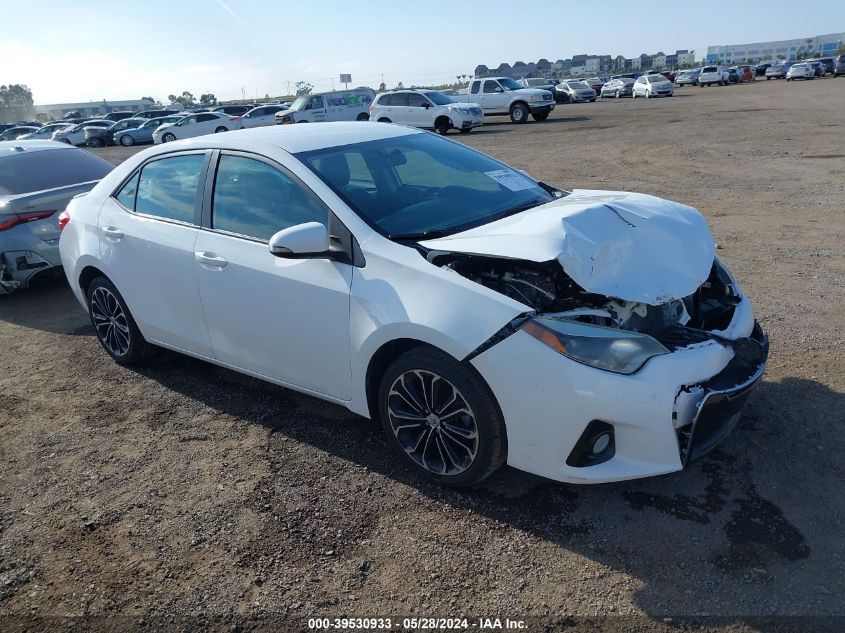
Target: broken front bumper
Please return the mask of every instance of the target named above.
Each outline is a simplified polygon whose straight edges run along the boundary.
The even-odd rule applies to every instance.
[[[554,480],[576,483],[599,483],[653,476],[682,470],[690,460],[713,448],[729,434],[748,395],[764,371],[766,353],[760,354],[754,370],[742,376],[737,358],[743,355],[747,343],[757,330],[748,300],[743,299],[722,339],[698,343],[652,359],[634,375],[616,374],[573,362],[520,330],[470,360],[487,382],[499,404],[506,424],[509,465]],[[566,462],[578,447],[590,425],[597,422],[613,427],[613,453],[608,459],[577,466]]]
[[[695,414],[692,422],[677,429],[680,456],[684,466],[706,454],[720,444],[733,430],[752,391],[763,375],[768,357],[769,341],[756,321],[751,336],[732,343],[735,356],[721,372],[703,384],[682,388],[682,392],[697,391],[699,398],[695,406]]]

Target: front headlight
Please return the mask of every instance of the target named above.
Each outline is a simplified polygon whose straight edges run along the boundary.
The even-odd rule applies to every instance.
[[[520,329],[549,347],[575,361],[597,368],[612,372],[624,374],[632,374],[639,370],[649,359],[655,356],[670,353],[667,348],[650,336],[618,329],[592,325],[569,320],[544,317],[536,317],[525,322]]]

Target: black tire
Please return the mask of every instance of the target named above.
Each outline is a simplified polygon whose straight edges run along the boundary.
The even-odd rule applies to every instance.
[[[399,454],[405,464],[417,473],[430,480],[446,486],[463,487],[476,485],[488,477],[504,463],[506,458],[506,435],[504,421],[494,398],[479,375],[450,356],[434,348],[415,348],[401,355],[390,364],[381,380],[378,396],[378,410],[387,440]],[[463,470],[450,474],[439,474],[435,468],[422,466],[411,451],[405,449],[399,437],[413,443],[417,438],[432,440],[436,449],[447,443],[440,437],[449,435],[436,416],[436,427],[427,422],[419,422],[420,434],[416,435],[414,429],[394,431],[392,420],[401,425],[401,419],[391,415],[391,402],[402,405],[406,400],[391,390],[402,376],[415,375],[408,372],[416,372],[436,376],[444,382],[436,382],[440,389],[453,388],[472,414],[458,418],[456,413],[442,418],[453,420],[452,425],[463,427],[466,419],[473,420],[476,437],[474,458],[470,456],[471,450],[467,449]],[[421,462],[426,463],[427,450],[429,443],[423,448]],[[436,389],[430,388],[430,400],[436,400]],[[437,454],[435,452],[432,466],[437,466]],[[423,396],[422,402],[425,407],[427,398]],[[445,456],[441,462],[446,470]],[[441,412],[450,409],[448,404]],[[412,392],[408,383],[408,394]],[[450,445],[455,446],[454,438]]]
[[[439,117],[434,123],[434,130],[439,134],[445,136],[448,132],[451,127],[451,121],[446,117]]]
[[[378,119],[378,122],[386,123],[390,123],[392,122],[389,118],[385,117],[382,117]]]
[[[522,124],[527,122],[529,114],[529,109],[524,103],[518,103],[511,107],[510,116],[512,123],[517,124]]]
[[[144,361],[154,354],[159,349],[146,342],[120,293],[111,281],[105,277],[101,276],[93,279],[86,290],[86,294],[89,316],[98,340],[105,351],[117,363],[123,365],[133,365]],[[111,313],[111,324],[103,319],[96,310],[95,306],[104,305],[101,301],[102,297],[112,297],[120,310],[122,317],[114,318],[115,311]],[[117,352],[114,344],[109,343],[109,325],[114,332],[119,326],[121,331],[125,329],[126,349],[121,353]]]
[[[162,137],[162,141],[165,143],[175,141],[176,139],[175,135],[172,133],[165,133]]]
[[[616,99],[620,99],[621,97],[621,92],[618,90],[616,90],[614,94],[614,96]]]
[[[532,116],[535,121],[542,122],[547,120],[549,116],[549,112],[547,111],[545,112],[541,112],[533,113]]]
[[[130,135],[122,135],[119,140],[120,145],[127,147],[134,146],[135,142],[134,138]]]
[[[369,115],[366,113],[361,113],[356,117],[356,121],[369,121]]]
[[[97,148],[104,147],[105,145],[104,141],[100,138],[96,137],[91,139],[88,142],[88,146],[91,147]]]
[[[228,130],[229,129],[224,126],[220,126],[215,129],[215,133],[218,133],[227,132]]]

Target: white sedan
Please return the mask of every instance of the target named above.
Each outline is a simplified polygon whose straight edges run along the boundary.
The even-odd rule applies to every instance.
[[[634,84],[632,94],[632,98],[643,97],[648,98],[661,96],[672,97],[674,90],[674,84],[661,74],[650,74],[639,77]]]
[[[87,144],[85,132],[85,127],[92,127],[107,128],[114,124],[114,121],[106,120],[90,120],[68,127],[60,128],[53,132],[51,140],[65,143],[76,146],[82,146]]]
[[[289,109],[287,106],[276,104],[274,105],[266,105],[253,108],[242,115],[241,120],[242,127],[247,128],[276,125],[275,114]]]
[[[226,114],[221,112],[208,112],[189,115],[176,122],[162,125],[153,132],[153,144],[167,143],[177,140],[191,138],[207,134],[224,132],[243,128],[240,117]]]
[[[380,421],[390,444],[412,470],[445,485],[475,485],[504,463],[555,480],[590,484],[677,472],[728,437],[765,366],[769,345],[735,279],[715,254],[713,238],[703,217],[693,208],[645,194],[556,189],[462,144],[403,125],[344,123],[257,128],[152,147],[124,161],[86,196],[75,198],[61,217],[60,256],[71,288],[89,315],[104,351],[120,364],[141,363],[161,346],[339,404]]]
[[[796,79],[812,80],[815,76],[815,71],[812,65],[808,63],[799,63],[791,65],[786,75],[786,80],[789,81]]]

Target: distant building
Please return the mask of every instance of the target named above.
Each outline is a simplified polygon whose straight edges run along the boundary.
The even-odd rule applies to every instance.
[[[845,43],[845,32],[788,40],[761,42],[745,44],[709,46],[705,58],[708,63],[721,63],[726,64],[747,62],[770,61],[779,59],[794,60],[809,57],[816,53],[823,55],[830,55]]]
[[[137,100],[125,100],[113,101],[107,100],[91,102],[48,104],[34,106],[37,117],[42,120],[53,118],[57,119],[62,117],[68,112],[75,111],[80,113],[82,117],[90,117],[107,114],[114,111],[125,111],[138,112],[152,107],[156,104],[150,99],[141,99]]]
[[[653,56],[653,67],[656,69],[662,69],[666,67],[666,56],[663,52],[659,52]]]
[[[677,61],[678,66],[689,66],[695,64],[695,58],[694,51],[689,51],[686,49],[681,49],[676,51]]]

